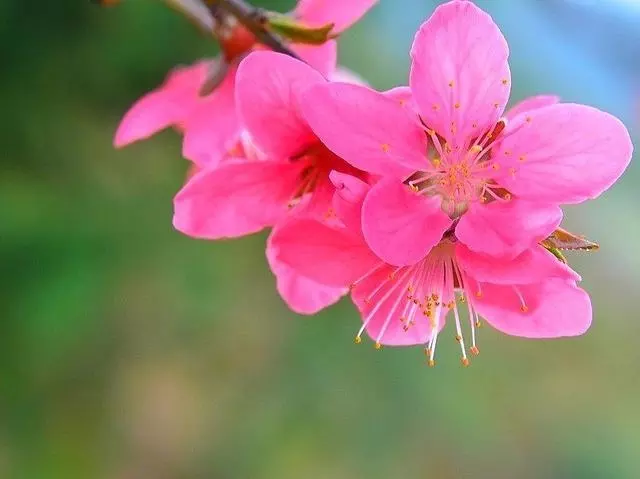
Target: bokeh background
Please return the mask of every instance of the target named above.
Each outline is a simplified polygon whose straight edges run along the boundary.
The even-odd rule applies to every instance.
[[[215,54],[216,46],[175,13],[151,0],[130,0],[113,9],[100,9],[85,1],[0,1],[2,173],[0,179],[0,479],[262,478],[515,478],[640,478],[640,325],[637,300],[640,282],[638,165],[632,165],[624,179],[597,201],[566,211],[566,226],[601,243],[598,254],[569,256],[594,299],[595,321],[587,335],[572,340],[534,341],[510,338],[484,327],[480,332],[481,356],[467,369],[460,367],[452,330],[448,329],[438,347],[439,367],[428,369],[420,349],[373,349],[369,343],[352,344],[360,321],[347,301],[314,317],[296,317],[280,301],[264,258],[264,234],[217,244],[185,238],[171,228],[172,197],[183,181],[188,164],[180,158],[180,137],[172,131],[118,152],[110,146],[120,116],[137,97],[157,85],[172,66]],[[477,2],[494,16],[510,42],[514,101],[537,93],[557,93],[567,100],[595,105],[622,118],[636,137],[640,100],[640,2],[613,0],[488,0]],[[380,89],[406,82],[409,46],[414,32],[438,2],[423,0],[384,0],[361,22],[342,36],[340,60]],[[281,12],[292,8],[293,0],[255,2]]]

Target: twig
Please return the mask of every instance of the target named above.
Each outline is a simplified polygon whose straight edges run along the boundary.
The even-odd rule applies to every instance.
[[[242,0],[209,0],[208,5],[211,11],[219,10],[223,11],[236,18],[245,28],[253,33],[258,41],[274,51],[285,54],[297,59],[300,59],[292,50],[288,48],[281,38],[276,34],[268,29],[268,19],[266,13],[261,9],[253,6]]]

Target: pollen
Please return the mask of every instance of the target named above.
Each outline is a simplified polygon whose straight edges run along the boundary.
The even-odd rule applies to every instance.
[[[506,201],[510,201],[512,197],[510,193],[506,193],[503,195],[503,199]]]
[[[376,342],[374,346],[376,350],[378,350],[382,349],[382,344],[380,342]]]
[[[354,338],[354,343],[356,344],[360,344],[362,341],[361,335],[360,337],[359,335]]]
[[[435,360],[431,359],[429,359],[427,363],[429,367],[435,367],[436,363],[435,364]]]
[[[454,108],[456,109],[459,109],[461,106],[459,102],[457,102],[454,104]]]
[[[456,335],[455,338],[456,341],[459,342],[462,340],[462,336],[460,335]]]
[[[482,151],[482,147],[480,145],[474,144],[470,149],[471,152],[474,153],[479,153]]]
[[[479,350],[477,347],[478,346],[472,346],[469,350],[472,355],[477,356],[478,356],[480,351]]]
[[[437,168],[439,168],[441,165],[441,160],[438,158],[434,158],[433,161],[433,165]]]
[[[390,145],[385,143],[381,144],[381,150],[385,153],[389,152],[390,148]]]
[[[464,357],[462,358],[461,359],[461,363],[463,367],[468,367],[470,364],[470,362],[468,358]]]
[[[508,84],[508,80],[505,78],[504,80],[503,78],[501,82],[503,85],[507,85]]]

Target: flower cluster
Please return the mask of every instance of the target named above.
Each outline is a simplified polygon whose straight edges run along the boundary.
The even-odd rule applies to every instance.
[[[505,334],[533,338],[581,335],[590,325],[592,314],[589,296],[577,285],[581,278],[553,250],[549,242],[561,231],[562,204],[575,204],[598,196],[618,179],[631,160],[632,146],[626,127],[614,117],[589,106],[562,103],[554,96],[528,98],[505,113],[511,86],[507,42],[490,16],[471,2],[455,0],[438,7],[417,33],[412,46],[409,85],[381,93],[335,70],[335,40],[316,46],[292,46],[305,62],[249,44],[217,89],[205,98],[198,95],[206,66],[201,63],[172,73],[163,86],[140,100],[126,115],[116,135],[116,145],[122,146],[172,124],[184,133],[184,156],[194,162],[196,170],[175,198],[174,227],[191,237],[209,239],[234,238],[272,227],[265,251],[281,296],[294,311],[310,315],[349,295],[363,319],[355,343],[366,333],[377,347],[423,345],[432,366],[439,334],[448,319],[453,322],[463,365],[469,364],[468,354],[478,354],[476,330],[481,318]],[[312,26],[332,21],[340,32],[370,8],[374,1],[330,2],[302,0],[293,15]]]

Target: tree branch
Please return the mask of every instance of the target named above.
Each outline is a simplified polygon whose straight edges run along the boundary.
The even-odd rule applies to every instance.
[[[216,10],[225,12],[235,18],[248,30],[253,33],[258,41],[274,51],[285,54],[297,59],[301,59],[292,50],[288,48],[281,37],[268,29],[268,19],[266,13],[261,9],[253,6],[242,0],[209,0],[208,5],[213,14]]]

